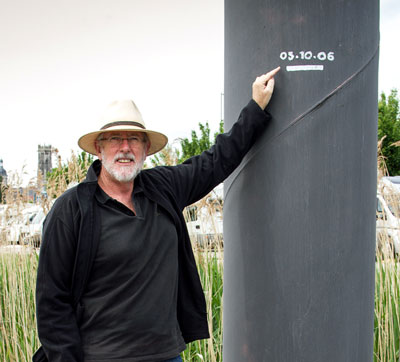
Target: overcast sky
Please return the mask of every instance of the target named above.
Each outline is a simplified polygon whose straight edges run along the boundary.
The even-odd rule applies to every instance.
[[[209,121],[212,130],[216,130],[221,116],[221,94],[223,90],[223,26],[223,0],[147,0],[78,0],[0,0],[0,117],[1,125],[0,156],[8,173],[14,170],[20,171],[24,164],[29,175],[35,175],[37,167],[37,144],[50,144],[58,149],[63,159],[69,158],[71,150],[78,151],[77,140],[82,134],[98,129],[98,117],[106,105],[113,100],[131,98],[139,106],[148,127],[166,133],[171,141],[179,137],[187,137],[199,122]],[[381,37],[379,90],[389,93],[392,88],[400,88],[400,73],[398,69],[400,50],[398,37],[400,20],[400,0],[381,0]]]

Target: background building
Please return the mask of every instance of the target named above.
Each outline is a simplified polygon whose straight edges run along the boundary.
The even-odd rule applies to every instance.
[[[51,171],[52,169],[52,155],[53,149],[51,145],[38,145],[38,173],[40,172],[44,180],[46,179],[47,173]]]
[[[0,159],[0,176],[1,180],[0,184],[8,185],[7,184],[7,173],[5,169],[3,167],[3,161],[4,160]]]

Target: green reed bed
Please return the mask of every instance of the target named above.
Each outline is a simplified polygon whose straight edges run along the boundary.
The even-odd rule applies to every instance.
[[[30,361],[33,354],[40,344],[37,336],[35,312],[35,302],[34,297],[38,257],[35,251],[27,253],[0,253],[0,360],[9,362]],[[189,344],[183,356],[184,361],[205,361],[209,362],[222,361],[222,268],[221,252],[206,250],[199,250],[194,252],[198,263],[200,275],[204,288],[209,316],[210,339],[194,342]]]
[[[0,253],[0,360],[9,362],[30,361],[33,353],[39,345],[36,328],[34,295],[37,263],[37,255],[35,251],[26,253]],[[377,255],[376,266],[375,310],[374,347],[374,362],[399,362],[400,326],[400,266],[399,259],[387,256]],[[216,362],[222,361],[222,318],[223,266],[222,262],[223,254],[222,250],[208,249],[197,249],[195,255],[206,297],[209,319],[210,339],[194,342],[189,345],[183,355],[184,361],[197,361]]]
[[[204,250],[199,250],[195,251],[195,255],[201,280],[206,298],[210,339],[198,341],[189,344],[182,357],[184,361],[200,361],[213,362],[222,361],[222,303],[223,281],[223,264],[221,256],[223,255],[222,250],[212,250],[208,249]]]
[[[14,253],[4,252],[0,253],[0,361],[29,361],[34,351],[39,345],[36,329],[35,306],[34,296],[37,260],[37,255],[34,251],[29,253]]]
[[[399,353],[400,348],[400,266],[399,257],[395,258],[393,256],[383,255],[379,252],[376,259],[375,292],[375,315],[374,338],[374,361],[379,362],[396,362],[400,361]]]

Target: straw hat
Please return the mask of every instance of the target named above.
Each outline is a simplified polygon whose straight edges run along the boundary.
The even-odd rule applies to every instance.
[[[123,100],[121,101],[115,101],[110,104],[106,110],[101,120],[101,126],[98,131],[91,132],[84,135],[78,140],[78,145],[85,151],[94,155],[97,155],[95,145],[95,141],[101,133],[116,131],[133,131],[146,133],[149,139],[151,144],[148,155],[154,154],[164,148],[168,141],[168,139],[164,134],[154,131],[146,129],[141,113],[135,104],[132,100]]]

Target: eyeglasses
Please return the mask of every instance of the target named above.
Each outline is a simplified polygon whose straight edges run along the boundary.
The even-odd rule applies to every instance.
[[[127,140],[129,146],[136,146],[144,142],[144,140],[138,136],[123,137],[119,136],[110,136],[112,137],[104,138],[103,138],[98,141],[107,141],[113,146],[118,146],[122,144],[124,140]]]

